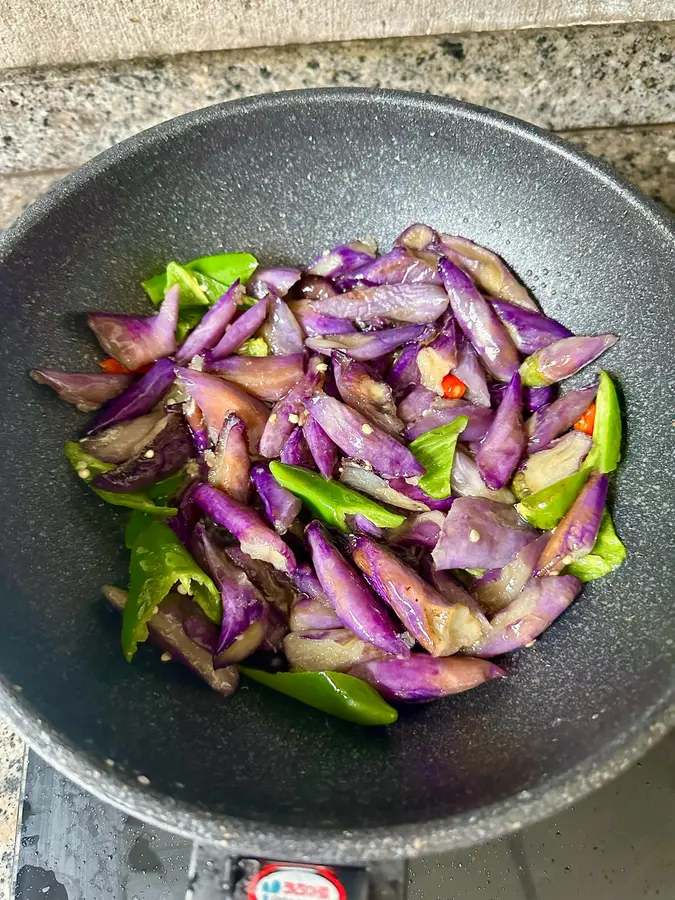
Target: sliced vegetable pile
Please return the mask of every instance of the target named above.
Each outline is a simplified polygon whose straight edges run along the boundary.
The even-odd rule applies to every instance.
[[[92,312],[88,323],[107,355],[98,374],[76,374],[44,369],[30,373],[80,410],[97,412],[81,440],[65,444],[75,473],[105,501],[132,510],[125,534],[131,558],[128,590],[104,587],[106,598],[123,615],[122,646],[128,661],[148,637],[225,696],[236,690],[239,673],[333,715],[363,724],[392,724],[398,715],[391,703],[428,701],[466,690],[505,674],[492,658],[532,643],[579,594],[582,582],[603,576],[624,562],[625,552],[606,506],[609,475],[620,461],[621,419],[615,386],[605,371],[595,383],[556,395],[554,386],[591,363],[618,340],[614,335],[576,336],[543,312],[498,256],[472,242],[415,223],[398,237],[392,250],[379,256],[371,243],[356,241],[322,253],[306,269],[261,267],[249,253],[228,253],[175,264],[142,284],[158,312],[146,317]]]

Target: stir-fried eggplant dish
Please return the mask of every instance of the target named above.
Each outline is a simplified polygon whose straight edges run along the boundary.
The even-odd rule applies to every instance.
[[[609,476],[619,463],[622,425],[616,387],[606,371],[591,371],[584,387],[563,384],[617,343],[615,334],[579,336],[546,314],[498,255],[469,240],[414,223],[382,254],[371,241],[353,241],[321,253],[305,267],[263,267],[249,253],[225,253],[176,264],[142,283],[156,313],[144,316],[91,312],[88,323],[106,355],[95,374],[36,369],[30,375],[93,418],[79,440],[66,442],[66,454],[76,474],[103,502],[131,509],[124,537],[131,556],[128,584],[102,588],[107,601],[122,615],[122,650],[129,661],[148,638],[160,647],[163,660],[181,662],[224,696],[236,690],[241,674],[319,709],[360,724],[389,725],[397,720],[397,704],[436,700],[506,676],[496,657],[530,646],[580,594],[582,583],[608,574],[626,558],[607,506]]]

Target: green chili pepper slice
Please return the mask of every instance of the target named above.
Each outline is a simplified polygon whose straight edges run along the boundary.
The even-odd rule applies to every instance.
[[[318,672],[268,673],[260,670],[239,666],[240,671],[253,680],[331,715],[362,725],[390,725],[398,720],[398,712],[381,698],[379,694],[367,683],[355,677],[340,673],[327,671]]]
[[[244,285],[259,263],[250,253],[227,253],[201,257],[193,260],[179,268],[197,273],[208,278],[209,282],[197,280],[197,287],[204,293],[204,288],[210,282],[217,283],[221,292],[209,302],[214,303],[222,294],[230,286],[238,279]],[[172,285],[167,284],[167,271],[140,282],[153,303],[158,304],[163,300],[167,287]],[[198,305],[204,305],[202,301],[197,301]]]
[[[451,475],[456,447],[459,435],[466,427],[468,423],[468,417],[460,416],[450,423],[427,432],[421,435],[409,444],[409,449],[420,463],[426,470],[425,474],[419,479],[417,486],[432,498],[438,500],[449,498],[451,491]]]
[[[395,528],[404,523],[405,517],[389,511],[365,496],[339,483],[327,479],[305,468],[289,465],[274,460],[270,464],[270,471],[280,485],[299,497],[314,514],[328,525],[346,532],[350,531],[344,517],[357,514],[367,517],[374,525],[384,528]]]
[[[590,469],[583,469],[541,490],[527,496],[516,505],[516,509],[520,515],[524,519],[531,525],[542,530],[550,530],[556,526],[574,502],[585,483],[590,473]]]
[[[103,500],[108,503],[141,511],[156,516],[172,516],[178,512],[177,508],[163,505],[157,505],[152,497],[146,492],[117,493],[92,487],[93,491]],[[69,441],[65,445],[65,451],[68,458],[76,472],[85,483],[89,484],[96,474],[111,470],[115,466],[100,460],[94,456],[85,452],[78,443]]]
[[[213,581],[199,567],[171,529],[160,520],[154,520],[136,536],[131,551],[129,596],[124,609],[122,631],[122,645],[125,657],[129,662],[134,657],[138,643],[146,640],[148,636],[147,624],[157,608],[177,583],[191,595],[210,619],[218,623],[222,616],[222,603],[220,595]]]
[[[574,575],[584,582],[592,581],[608,574],[619,566],[625,561],[627,554],[626,548],[617,535],[609,512],[605,509],[595,543],[591,553],[566,567],[564,574]]]
[[[593,438],[594,446],[584,464],[584,468],[597,469],[603,473],[608,473],[616,469],[620,459],[622,432],[621,413],[616,388],[612,380],[604,370],[599,372],[599,385],[595,401],[596,405],[595,418],[593,429]]]

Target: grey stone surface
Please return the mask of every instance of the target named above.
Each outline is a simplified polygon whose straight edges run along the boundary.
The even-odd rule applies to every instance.
[[[675,22],[466,34],[202,53],[159,59],[52,69],[16,70],[0,74],[0,173],[75,167],[105,148],[142,129],[192,109],[248,95],[306,87],[342,86],[395,88],[451,96],[504,111],[547,128],[564,129],[675,122]]]
[[[11,896],[11,887],[19,820],[20,798],[25,752],[24,744],[10,729],[4,721],[0,718],[0,900],[8,900]]]
[[[405,0],[380,0],[375,11],[365,15],[362,3],[342,0],[249,0],[239,3],[223,3],[218,0],[185,0],[175,3],[140,0],[132,5],[114,0],[52,0],[48,3],[37,3],[32,0],[14,0],[3,5],[0,28],[3,63],[8,67],[150,57],[173,53],[331,41],[453,32],[559,26],[591,22],[601,23],[673,19],[673,8],[667,0],[532,0],[456,0],[450,3],[439,0],[419,0],[413,6]]]

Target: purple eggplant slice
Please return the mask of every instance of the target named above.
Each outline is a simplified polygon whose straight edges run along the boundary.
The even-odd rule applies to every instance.
[[[425,547],[431,550],[435,547],[440,537],[445,517],[441,511],[429,511],[408,517],[402,525],[388,532],[386,538],[387,542],[395,546]]]
[[[597,336],[585,337],[567,337],[553,343],[527,357],[520,368],[523,385],[534,387],[551,385],[571,376],[596,359],[617,342],[619,338],[611,333]]]
[[[175,349],[175,332],[178,321],[179,295],[179,287],[175,286],[168,291],[158,314],[146,317],[139,317],[121,314],[91,313],[88,317],[88,323],[105,352],[127,368],[133,370],[173,353]]]
[[[350,538],[353,559],[375,591],[390,605],[410,634],[433,656],[449,656],[479,640],[484,632],[484,622],[466,604],[448,602],[413,570],[392,553],[367,537]]]
[[[313,302],[312,306],[315,312],[355,321],[368,322],[382,318],[391,322],[418,324],[427,324],[433,322],[444,313],[448,305],[448,297],[441,286],[430,284],[383,284],[376,286],[356,289],[352,291],[319,301]]]
[[[525,288],[516,278],[500,258],[495,253],[464,237],[441,234],[438,240],[437,249],[476,281],[478,286],[494,297],[499,297],[521,307],[536,311],[538,307]]]
[[[72,373],[49,369],[35,369],[30,371],[30,377],[39,384],[45,384],[55,390],[61,399],[73,405],[81,412],[90,412],[98,409],[106,402],[116,397],[129,387],[133,381],[133,375],[101,373]]]
[[[281,452],[280,459],[284,464],[297,466],[313,469],[315,464],[314,459],[307,442],[302,427],[296,426],[289,437]]]
[[[537,492],[577,472],[593,446],[593,441],[590,436],[574,429],[555,441],[546,449],[536,452],[525,459],[513,479],[513,488],[520,500],[526,496]]]
[[[397,489],[388,481],[375,473],[372,469],[354,460],[344,458],[340,467],[340,481],[357,491],[368,495],[381,502],[398,508],[415,512],[426,512],[431,508],[426,501],[432,503],[431,499],[419,492],[425,499],[418,499],[410,496],[409,492]],[[414,487],[405,483],[401,487],[409,488]]]
[[[89,437],[81,439],[80,444],[87,452],[92,454],[102,461],[117,464],[125,462],[133,458],[164,428],[167,414],[160,406],[148,414],[120,423]]]
[[[485,611],[489,614],[494,614],[509,605],[520,593],[532,575],[543,550],[550,536],[545,533],[527,545],[508,563],[502,568],[489,570],[474,581],[471,587],[471,592]]]
[[[310,416],[302,427],[304,438],[316,466],[321,474],[328,479],[332,479],[337,462],[337,447],[318,423]]]
[[[300,270],[288,267],[259,267],[251,276],[247,283],[247,292],[250,296],[259,300],[264,298],[270,293],[277,297],[284,298],[302,276]]]
[[[326,394],[318,393],[313,396],[305,403],[310,414],[345,455],[370,463],[375,471],[382,475],[413,477],[424,474],[424,470],[409,450],[389,435],[370,423],[364,416]]]
[[[230,696],[237,687],[239,679],[238,672],[235,666],[215,670],[211,653],[201,647],[187,636],[183,626],[183,619],[180,609],[182,598],[178,595],[170,595],[162,604],[161,610],[148,621],[149,638],[173,659],[180,662],[196,674],[212,688],[224,696]],[[128,597],[128,592],[113,586],[104,586],[103,591],[105,597],[113,608],[122,613]]]
[[[312,261],[305,271],[308,274],[333,279],[346,274],[373,259],[375,255],[371,247],[360,241],[354,241],[347,244],[339,245],[320,254]]]
[[[185,466],[193,454],[193,446],[182,415],[172,411],[164,419],[164,427],[139,452],[135,457],[106,472],[97,474],[92,480],[92,486],[98,489],[118,493],[129,493],[141,491],[152,484],[177,472]]]
[[[321,631],[331,630],[343,627],[333,608],[325,601],[309,596],[302,596],[297,599],[293,605],[289,618],[290,632],[300,632],[316,630]]]
[[[262,335],[266,341],[273,355],[278,356],[288,356],[300,354],[304,351],[304,335],[297,320],[284,300],[272,295],[268,301],[268,313],[267,318],[261,330]]]
[[[541,555],[534,575],[555,575],[568,565],[589,554],[595,545],[606,502],[608,489],[608,476],[595,470],[590,476],[571,507],[556,527]]]
[[[304,374],[304,354],[298,353],[288,356],[272,356],[264,357],[242,356],[231,356],[227,358],[206,363],[204,370],[236,384],[260,400],[274,402],[279,400],[287,394],[291,388],[295,386]]]
[[[160,359],[153,365],[151,369],[122,393],[102,407],[85,433],[91,435],[113,426],[149,413],[166,393],[174,380],[174,363],[168,359]]]
[[[446,517],[442,535],[432,555],[437,569],[467,569],[480,568],[489,569],[504,566],[526,545],[537,537],[537,532],[521,520],[515,509],[504,504],[484,498],[462,497],[456,499]]]
[[[440,284],[437,268],[437,257],[430,255],[430,259],[422,258],[407,248],[399,246],[379,257],[369,261],[336,279],[336,284],[343,289],[350,290],[358,286],[366,286],[404,284]]]
[[[414,251],[422,251],[427,249],[434,241],[438,240],[438,234],[429,226],[422,223],[414,223],[406,228],[395,240],[395,245],[405,247]]]
[[[253,558],[267,562],[280,571],[286,573],[294,571],[297,565],[293,553],[277,534],[268,527],[254,510],[246,507],[209,485],[201,484],[195,491],[193,497],[195,502],[217,523],[230,531],[239,542],[242,551]]]
[[[519,351],[525,355],[532,354],[556,341],[573,336],[572,332],[561,324],[537,311],[527,309],[508,302],[491,299],[491,304],[497,315],[506,328],[513,342]]]
[[[499,667],[485,660],[465,657],[449,657],[435,658],[422,653],[415,653],[406,659],[373,660],[360,663],[350,670],[349,674],[368,682],[387,700],[393,702],[426,702],[469,690],[493,679],[506,677],[506,673]]]
[[[581,583],[578,578],[569,575],[536,577],[530,580],[516,599],[493,617],[489,634],[467,650],[469,655],[481,658],[490,658],[531,644],[573,601],[581,589]]]
[[[525,451],[527,443],[527,436],[524,427],[522,409],[521,383],[519,373],[514,373],[492,423],[476,454],[476,462],[482,478],[488,488],[498,490],[505,486],[516,469]]]
[[[226,416],[214,452],[207,451],[204,457],[209,468],[208,479],[210,484],[229,495],[239,502],[245,503],[249,494],[249,479],[250,461],[244,423],[233,412]]]
[[[570,429],[592,402],[597,392],[597,385],[592,385],[585,388],[570,391],[566,394],[553,402],[540,408],[526,422],[526,431],[529,439],[528,448],[529,454],[548,447],[552,441]]]
[[[301,500],[280,485],[269,470],[269,464],[256,464],[251,471],[251,479],[262,502],[266,517],[278,534],[283,534],[288,530],[298,517],[302,505]]]
[[[426,328],[421,325],[411,325],[367,333],[349,333],[329,334],[322,337],[306,339],[306,346],[316,351],[328,354],[334,350],[341,350],[354,359],[369,361],[377,359],[405,344],[419,339],[426,334]]]
[[[492,375],[498,380],[508,382],[520,364],[520,357],[507,332],[489,303],[475,287],[468,276],[459,268],[444,257],[439,264],[439,271],[445,288],[448,294],[453,312],[459,325]]]
[[[461,416],[466,416],[469,421],[459,437],[460,441],[465,442],[479,441],[484,438],[494,418],[494,411],[485,407],[480,407],[461,401],[449,400],[436,397],[433,406],[418,419],[406,426],[404,434],[407,441],[412,442],[421,435],[427,432],[451,423]]]
[[[235,413],[245,425],[250,452],[256,454],[270,411],[263,403],[235,385],[213,375],[186,368],[177,368],[176,373],[179,381],[203,413],[212,441],[216,442],[228,413]]]
[[[204,316],[188,336],[176,354],[175,359],[178,365],[187,365],[194,357],[215,346],[220,340],[235,314],[239,302],[243,294],[243,288],[237,280]]]
[[[486,486],[481,476],[475,461],[469,452],[458,446],[455,453],[451,478],[452,491],[456,496],[477,497],[483,497],[498,502],[512,505],[515,501],[514,494],[508,488],[504,487],[497,491],[493,491]]]
[[[391,388],[387,383],[375,377],[375,373],[365,364],[349,358],[344,353],[336,352],[332,354],[333,371],[337,387],[343,402],[364,415],[367,419],[392,436],[399,436],[403,430],[403,422],[398,418]]]
[[[321,629],[302,632],[293,632],[287,635],[283,643],[284,652],[293,671],[322,671],[345,672],[359,663],[384,657],[385,653],[372,644],[363,641],[347,629],[341,628]]]
[[[266,635],[269,615],[268,607],[249,580],[244,571],[233,564],[222,550],[218,548],[209,536],[204,526],[200,523],[196,526],[191,543],[195,557],[210,574],[221,593],[223,608],[222,622],[214,655],[214,667],[218,669],[244,660],[259,647]]]
[[[245,341],[251,338],[266,319],[269,302],[265,299],[259,301],[241,315],[228,327],[220,340],[211,350],[206,353],[205,357],[209,364],[216,360],[223,358],[237,351]]]
[[[362,640],[377,647],[386,653],[396,655],[408,655],[409,647],[395,627],[386,609],[360,576],[332,544],[323,526],[315,520],[307,528],[305,534],[316,573],[322,588],[341,622]]]
[[[466,385],[466,391],[463,399],[475,405],[487,407],[491,407],[491,395],[488,387],[485,370],[470,341],[462,334],[458,337],[457,348],[457,362],[452,373]]]
[[[420,383],[420,373],[417,361],[420,346],[416,343],[409,343],[400,351],[391,366],[387,375],[387,381],[392,389],[395,398],[399,400],[407,394],[409,390]]]
[[[260,443],[260,454],[267,458],[278,458],[296,426],[303,424],[307,416],[305,401],[311,397],[314,392],[321,389],[328,366],[321,356],[314,356],[309,362],[306,373],[288,393],[275,404],[265,426]]]

